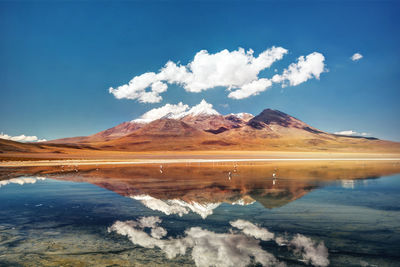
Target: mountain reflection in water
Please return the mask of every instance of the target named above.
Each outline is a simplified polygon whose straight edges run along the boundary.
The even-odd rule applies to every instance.
[[[291,163],[285,162],[263,163],[255,163],[183,164],[175,164],[132,166],[72,166],[20,168],[12,172],[3,173],[3,177],[11,175],[18,176],[24,175],[45,176],[60,180],[89,183],[140,201],[146,206],[153,209],[158,205],[165,214],[186,214],[190,210],[200,215],[204,218],[221,203],[244,205],[252,204],[256,201],[269,209],[280,207],[303,196],[311,191],[339,180],[344,187],[354,187],[354,181],[360,179],[370,179],[393,174],[400,172],[400,164],[396,162],[360,162],[313,162]],[[182,207],[169,210],[165,205]]]
[[[29,257],[33,266],[52,265],[108,266],[153,265],[244,266],[258,264],[265,266],[294,266],[306,264],[317,266],[371,265],[376,264],[395,266],[399,261],[394,242],[400,241],[400,233],[397,233],[400,206],[390,202],[397,195],[391,191],[377,189],[376,196],[383,196],[378,200],[371,200],[365,192],[352,192],[360,186],[368,186],[368,181],[377,181],[378,177],[400,173],[400,162],[300,162],[192,164],[174,164],[131,166],[67,166],[0,169],[0,254],[0,266],[24,264]],[[314,196],[302,202],[307,194]],[[33,249],[27,244],[35,244]]]

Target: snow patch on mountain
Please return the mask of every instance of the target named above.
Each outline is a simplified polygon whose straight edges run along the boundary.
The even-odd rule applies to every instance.
[[[161,107],[153,109],[145,113],[139,118],[131,121],[137,123],[148,123],[158,119],[164,118],[173,119],[180,119],[188,115],[192,116],[207,115],[221,115],[214,109],[212,104],[208,103],[203,99],[199,104],[194,106],[190,108],[189,105],[180,102],[177,104],[167,104]]]
[[[242,112],[240,113],[231,113],[228,115],[232,115],[237,117],[241,119],[244,119],[246,117],[254,117],[254,115],[249,113]]]
[[[132,122],[141,123],[148,123],[155,120],[162,118],[166,118],[177,119],[181,118],[184,113],[189,109],[189,106],[180,102],[177,104],[167,104],[161,107],[157,108],[155,108],[145,113],[139,118],[132,121]]]
[[[220,115],[214,108],[213,110],[213,105],[208,103],[203,99],[198,105],[192,107],[185,115],[185,116],[189,115],[193,116],[206,115]]]

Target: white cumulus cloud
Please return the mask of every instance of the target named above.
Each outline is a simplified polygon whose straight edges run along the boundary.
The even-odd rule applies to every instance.
[[[7,134],[1,133],[0,135],[0,139],[4,139],[13,141],[22,142],[41,142],[48,141],[45,139],[40,139],[36,136],[27,136],[23,134],[21,135],[15,136],[11,136]]]
[[[230,89],[241,89],[247,84],[246,95],[256,94],[266,89],[266,81],[259,83],[256,89],[254,82],[258,80],[258,76],[261,71],[269,67],[276,61],[282,59],[283,55],[287,53],[287,50],[281,47],[272,47],[255,56],[253,50],[246,51],[242,48],[232,51],[226,49],[212,55],[208,51],[204,50],[199,51],[195,56],[193,60],[186,65],[179,65],[171,61],[167,62],[163,68],[158,73],[150,72],[136,76],[127,84],[114,88],[109,88],[109,92],[119,99],[123,98],[132,99],[136,99],[141,102],[148,103],[156,103],[162,100],[161,94],[167,90],[167,83],[181,85],[187,92],[199,92],[220,86]],[[253,84],[250,89],[248,84]]]
[[[370,134],[365,132],[361,132],[361,133],[356,131],[350,130],[346,130],[342,131],[334,132],[334,134],[342,135],[357,136],[369,136]]]
[[[363,54],[362,56],[360,53],[356,53],[352,55],[351,60],[353,61],[357,61],[363,58]]]
[[[286,87],[289,83],[290,86],[296,86],[312,78],[320,79],[320,74],[326,71],[324,62],[325,58],[322,54],[317,52],[313,52],[305,57],[301,55],[298,59],[297,63],[292,63],[288,68],[284,70],[282,74],[277,74],[273,76],[272,81],[276,83],[282,83],[282,87]]]
[[[238,99],[243,99],[253,95],[257,95],[261,92],[262,92],[266,90],[270,87],[272,86],[272,82],[268,79],[263,78],[252,82],[243,85],[240,89],[230,92],[228,95],[229,98]]]
[[[304,82],[313,77],[319,79],[320,74],[324,71],[324,56],[316,52],[312,53],[305,57],[303,56],[299,57],[298,62],[292,64],[280,75],[274,75],[273,80],[263,77],[259,77],[260,72],[271,67],[274,62],[282,59],[284,55],[288,53],[287,49],[280,47],[272,47],[255,56],[252,49],[246,51],[242,48],[232,51],[225,49],[212,55],[206,50],[202,50],[196,53],[192,61],[185,65],[169,61],[160,69],[158,73],[153,72],[149,72],[133,77],[129,83],[115,88],[110,87],[108,91],[118,99],[124,98],[137,100],[144,103],[159,103],[162,99],[161,94],[168,90],[168,84],[176,84],[183,87],[188,92],[193,92],[197,93],[206,90],[217,87],[226,87],[230,92],[227,96],[234,99],[241,99],[256,95],[272,86],[272,81],[277,83],[282,83],[294,86]]]

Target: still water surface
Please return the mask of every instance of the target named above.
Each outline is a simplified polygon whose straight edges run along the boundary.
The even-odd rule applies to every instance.
[[[183,164],[136,166],[87,166],[83,167],[67,166],[0,170],[0,266],[250,266],[400,266],[400,162],[331,162],[309,163]]]

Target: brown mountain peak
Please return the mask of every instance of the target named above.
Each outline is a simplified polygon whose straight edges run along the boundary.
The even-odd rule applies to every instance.
[[[293,117],[287,114],[277,110],[268,109],[264,109],[260,114],[256,116],[252,119],[250,120],[256,121],[263,122],[267,124],[275,123],[285,127],[289,126],[290,122],[294,119]]]
[[[307,124],[298,119],[278,110],[269,109],[269,108],[264,110],[260,113],[260,114],[251,119],[247,124],[253,128],[257,129],[261,129],[266,127],[266,125],[277,125],[282,127],[291,128],[302,128],[309,127]]]
[[[168,119],[159,119],[152,122],[146,125],[139,130],[130,135],[137,135],[158,136],[194,136],[202,132],[182,121],[173,119]]]

